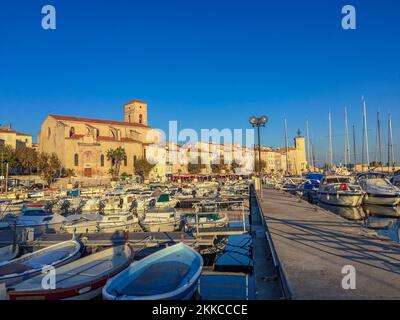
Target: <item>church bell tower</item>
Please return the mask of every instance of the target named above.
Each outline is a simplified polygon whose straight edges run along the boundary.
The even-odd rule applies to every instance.
[[[136,99],[125,104],[124,109],[124,120],[125,122],[137,124],[146,126],[148,125],[147,110],[147,103]]]

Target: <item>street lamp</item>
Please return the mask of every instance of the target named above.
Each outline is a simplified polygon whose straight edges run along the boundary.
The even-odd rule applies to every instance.
[[[262,179],[261,160],[261,152],[260,133],[260,127],[265,127],[268,121],[268,117],[264,115],[259,118],[252,116],[249,120],[249,121],[253,128],[257,127],[258,137],[258,150],[259,164],[259,168],[258,172],[260,181],[260,197],[262,200]]]

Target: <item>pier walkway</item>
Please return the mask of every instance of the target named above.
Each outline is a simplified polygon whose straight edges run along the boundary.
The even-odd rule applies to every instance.
[[[400,244],[379,238],[356,223],[348,221],[287,193],[270,189],[264,189],[263,200],[260,204],[277,257],[281,271],[286,281],[291,299],[400,299]],[[345,276],[342,272],[343,266],[354,266],[356,273],[356,290],[346,290],[342,288],[342,281]]]

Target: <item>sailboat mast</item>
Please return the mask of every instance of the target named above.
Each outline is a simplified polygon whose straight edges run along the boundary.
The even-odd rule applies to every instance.
[[[287,174],[289,174],[289,170],[288,153],[288,133],[287,124],[287,120],[285,117],[284,121],[285,135],[285,139],[286,155],[286,170]]]
[[[315,156],[315,152],[314,145],[310,140],[310,142],[312,146],[312,167],[315,172],[316,165]]]
[[[356,173],[357,171],[357,161],[356,144],[356,136],[355,125],[353,125],[353,144],[354,160],[354,169]]]
[[[382,148],[381,131],[381,125],[380,116],[380,112],[378,112],[377,115],[377,131],[378,147],[379,161],[381,168],[381,172],[383,172],[383,165]]]
[[[307,150],[307,162],[308,170],[310,170],[311,158],[310,142],[309,129],[309,123],[307,119],[306,124],[306,128]]]
[[[329,149],[328,158],[329,164],[332,169],[333,166],[333,153],[332,136],[332,131],[331,116],[331,112],[329,112]]]
[[[366,101],[364,96],[363,98],[363,142],[363,169],[364,167],[364,159],[367,161],[367,168],[369,169],[370,162],[369,159],[369,155],[368,136],[367,120],[366,109]],[[364,158],[364,154],[365,153],[366,158]]]
[[[392,116],[390,112],[389,114],[389,118],[388,131],[389,129],[388,136],[388,169],[390,173],[390,167],[392,164],[392,169],[394,172],[395,166],[394,152],[393,143],[392,122]]]
[[[350,146],[349,137],[348,118],[347,107],[345,107],[345,165],[347,168],[350,163]]]

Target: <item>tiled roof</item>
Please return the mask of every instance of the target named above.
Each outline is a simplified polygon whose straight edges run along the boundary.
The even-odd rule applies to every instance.
[[[135,100],[132,100],[126,103],[125,105],[127,105],[131,104],[135,102],[144,104],[148,104],[147,103],[138,99],[133,99]]]
[[[17,135],[24,136],[32,136],[32,135],[19,132],[16,132]]]
[[[84,122],[91,123],[103,124],[114,125],[130,127],[140,127],[147,128],[147,126],[143,124],[135,123],[131,123],[120,121],[109,120],[99,119],[88,118],[71,116],[58,115],[54,115],[51,114],[48,116],[52,117],[57,120],[64,121]]]
[[[8,128],[3,128],[5,127],[1,128],[0,126],[0,132],[9,133],[17,133],[13,130]]]

